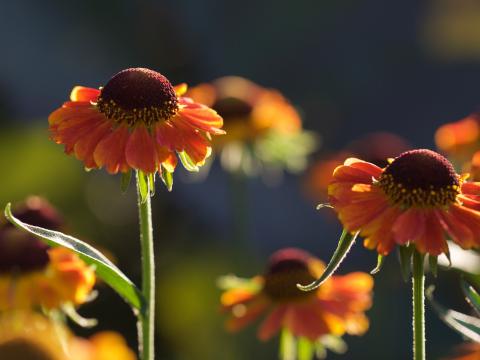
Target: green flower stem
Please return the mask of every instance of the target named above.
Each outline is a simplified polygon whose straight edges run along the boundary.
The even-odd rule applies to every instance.
[[[143,202],[139,186],[139,176],[137,172],[137,189],[140,229],[140,237],[142,257],[142,290],[145,300],[145,311],[139,317],[139,345],[142,360],[154,360],[154,337],[155,315],[155,273],[154,256],[153,235],[151,209],[150,194],[147,195]]]
[[[413,292],[413,348],[414,360],[426,360],[425,349],[425,308],[424,304],[425,300],[424,284],[425,280],[424,271],[424,256],[415,250],[413,257],[412,288]]]

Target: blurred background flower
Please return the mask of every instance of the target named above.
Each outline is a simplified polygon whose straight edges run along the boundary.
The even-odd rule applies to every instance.
[[[298,172],[304,169],[307,164],[307,156],[316,148],[318,136],[302,129],[302,121],[298,112],[278,90],[265,88],[244,78],[236,76],[227,76],[215,80],[210,83],[204,83],[190,89],[187,95],[191,97],[196,101],[207,105],[217,111],[224,118],[224,128],[227,132],[226,136],[215,139],[215,148],[220,157],[222,166],[228,171],[235,173],[240,173],[250,176],[261,174],[267,177],[280,176],[282,170]]]
[[[122,336],[114,332],[99,332],[87,339],[74,336],[63,324],[51,320],[41,315],[29,312],[14,312],[0,315],[0,359],[5,360],[17,360],[21,359],[30,360],[136,360],[135,354],[126,344]]]
[[[351,157],[359,158],[372,163],[382,168],[386,166],[388,158],[394,158],[411,147],[405,139],[395,134],[387,132],[377,132],[365,135],[355,140],[338,152],[326,154],[320,157],[313,163],[309,167],[305,175],[305,189],[308,196],[314,201],[318,203],[327,201],[327,191],[328,185],[332,179],[333,173],[336,167],[342,165],[345,159]]]
[[[92,291],[95,281],[94,270],[86,264],[74,253],[64,248],[50,248],[34,236],[16,228],[4,219],[0,225],[0,311],[20,309],[32,309],[42,307],[48,309],[59,309],[67,305],[80,305],[88,300]],[[15,217],[30,224],[55,230],[59,230],[64,225],[62,219],[55,209],[44,199],[32,196],[28,198],[14,210]]]
[[[281,359],[295,359],[300,356],[304,359],[313,358],[315,354],[323,354],[333,338],[336,343],[343,343],[339,338],[346,333],[353,335],[362,335],[368,328],[369,322],[364,313],[371,305],[371,293],[373,286],[373,278],[365,273],[352,273],[341,276],[333,276],[315,291],[305,292],[298,289],[296,283],[309,284],[322,274],[325,267],[324,263],[303,250],[292,248],[288,248],[277,251],[271,256],[265,273],[249,279],[241,279],[234,276],[227,276],[220,279],[219,284],[225,291],[221,297],[222,310],[228,314],[226,326],[229,331],[238,331],[251,323],[263,314],[268,313],[257,331],[258,339],[265,341],[282,331],[287,334],[281,337]],[[292,347],[297,349],[284,354],[286,348]],[[299,355],[306,351],[309,355]]]
[[[281,92],[300,113],[305,127],[322,135],[323,153],[337,153],[354,141],[372,132],[385,131],[399,135],[415,147],[434,148],[433,131],[443,124],[463,117],[479,105],[480,59],[476,56],[455,56],[433,51],[425,41],[425,28],[441,2],[330,1],[305,1],[247,0],[241,3],[211,1],[83,1],[72,4],[57,0],[18,0],[3,3],[0,13],[0,38],[5,49],[0,60],[0,165],[3,170],[0,191],[0,204],[21,201],[33,193],[49,199],[64,215],[74,236],[92,240],[114,253],[119,265],[133,281],[140,282],[140,263],[130,254],[137,254],[137,218],[133,188],[119,197],[119,179],[99,171],[86,174],[81,163],[65,155],[48,138],[47,115],[64,101],[73,84],[87,84],[97,88],[114,73],[128,67],[143,66],[161,71],[174,83],[201,84],[232,73]],[[233,242],[229,177],[216,162],[203,182],[186,185],[178,180],[171,195],[159,186],[153,204],[159,275],[159,301],[167,305],[159,305],[158,357],[175,360],[198,358],[213,360],[277,359],[275,341],[264,344],[256,341],[254,326],[232,337],[225,334],[217,307],[220,293],[213,280],[224,273],[250,274],[261,273],[268,256],[279,247],[297,246],[316,254],[331,254],[335,248],[340,226],[319,215],[310,201],[302,196],[301,178],[288,172],[276,187],[267,187],[257,178],[248,179],[248,226],[243,243]],[[375,283],[375,304],[369,312],[370,330],[362,337],[349,337],[348,360],[372,358],[386,352],[392,360],[404,360],[411,355],[410,337],[398,335],[398,329],[410,329],[411,302],[404,295],[410,286],[398,278],[398,263],[387,261]],[[107,287],[98,286],[98,299],[82,306],[82,312],[100,320],[97,330],[114,329],[124,334],[131,348],[136,348],[135,319],[127,305]],[[445,356],[460,340],[427,308],[429,355],[433,359]],[[458,278],[447,271],[439,273],[438,297],[459,310],[464,303],[463,294],[451,290]],[[372,270],[377,256],[358,246],[339,270],[347,272]],[[452,1],[443,13],[456,15],[465,6],[475,19],[475,1]],[[457,42],[467,42],[478,48],[474,28],[451,38]],[[92,330],[78,329],[78,333],[88,338]],[[177,178],[188,176],[180,168]],[[343,358],[330,352],[329,359]],[[240,190],[235,196],[246,197]]]

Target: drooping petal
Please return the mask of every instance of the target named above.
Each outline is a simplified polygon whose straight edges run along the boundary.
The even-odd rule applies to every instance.
[[[269,339],[277,333],[281,329],[284,318],[288,308],[288,306],[284,305],[279,305],[270,312],[267,317],[262,323],[258,330],[257,335],[260,340],[265,341]]]
[[[227,320],[226,324],[227,330],[232,331],[238,331],[252,322],[256,319],[266,310],[270,303],[263,295],[258,295],[250,301],[246,303],[241,303],[237,304],[232,307],[232,313],[231,317]]]
[[[284,325],[291,331],[293,335],[305,337],[313,341],[317,339],[322,335],[330,333],[330,328],[326,323],[323,316],[318,316],[316,306],[311,304],[305,305],[296,305],[289,306],[285,318]]]
[[[438,219],[433,212],[431,212],[425,216],[425,225],[423,233],[420,237],[415,240],[416,249],[421,253],[426,253],[437,256],[443,253],[448,253],[448,246],[445,237],[443,229]]]
[[[126,126],[119,126],[118,128],[114,129],[99,142],[94,151],[94,160],[98,167],[102,167],[105,166],[107,171],[111,174],[114,174],[118,172],[124,172],[128,171],[129,167],[126,161],[125,151],[129,136],[129,132]]]
[[[365,247],[372,249],[376,248],[379,254],[386,255],[391,252],[395,244],[395,242],[392,230],[392,226],[400,214],[400,211],[395,207],[390,207],[376,219],[362,228],[361,235],[365,237],[364,243]]]
[[[474,235],[471,229],[448,211],[436,211],[435,213],[441,225],[447,233],[451,236],[452,240],[463,248],[470,248],[474,243]]]
[[[80,160],[82,160],[87,168],[97,168],[97,164],[94,160],[93,154],[95,149],[97,145],[108,132],[110,131],[111,125],[110,121],[104,121],[92,129],[91,133],[87,134],[81,138],[75,143],[74,148],[75,156]]]
[[[468,208],[457,204],[453,204],[448,211],[443,213],[444,217],[449,224],[450,232],[453,238],[453,233],[457,232],[456,239],[454,239],[462,248],[467,249],[480,246],[480,212]],[[462,226],[458,226],[459,224],[467,227],[472,234],[472,237],[461,238],[460,230],[467,234],[470,234],[464,230]]]
[[[155,143],[152,137],[144,126],[138,126],[133,131],[128,140],[126,147],[126,161],[132,168],[141,170],[145,173],[149,174],[155,172],[157,168],[157,156]]]
[[[409,241],[413,241],[418,238],[423,234],[425,227],[425,215],[423,211],[419,209],[414,208],[410,208],[402,213],[398,217],[393,225],[392,229],[396,243],[400,245],[406,245]]]

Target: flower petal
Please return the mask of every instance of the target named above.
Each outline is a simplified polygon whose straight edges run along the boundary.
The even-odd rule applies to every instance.
[[[190,104],[185,106],[181,106],[177,116],[188,123],[193,127],[213,134],[220,135],[225,133],[225,131],[220,129],[223,125],[223,120],[221,116],[214,110],[205,106],[198,104]]]
[[[72,90],[70,96],[71,101],[88,102],[96,102],[100,94],[100,90],[92,88],[80,86],[75,86]]]
[[[126,147],[126,161],[132,168],[141,170],[145,173],[149,174],[155,172],[157,168],[157,155],[154,141],[152,137],[144,126],[139,126],[134,129],[128,140]]]
[[[100,141],[96,147],[94,153],[94,160],[98,167],[102,167],[105,166],[107,171],[111,174],[114,174],[120,171],[124,172],[128,171],[129,167],[126,161],[125,151],[129,136],[128,130],[126,126],[121,126],[113,130]]]
[[[269,339],[277,333],[280,329],[284,320],[285,315],[287,311],[288,307],[284,305],[281,305],[274,308],[263,322],[258,330],[257,335],[260,340],[265,341]]]
[[[404,245],[411,241],[413,241],[418,238],[423,234],[425,227],[425,216],[423,211],[419,209],[414,208],[410,208],[402,213],[396,220],[393,225],[392,230],[394,234],[395,241],[400,245]]]
[[[433,212],[425,215],[425,227],[423,233],[419,238],[415,240],[416,249],[421,253],[426,253],[437,256],[443,253],[448,253],[448,246],[445,237],[444,231],[438,219]]]
[[[111,125],[110,121],[104,121],[94,128],[93,127],[90,133],[86,134],[75,143],[74,148],[75,156],[80,160],[82,160],[87,168],[97,168],[97,164],[94,160],[93,155],[95,149],[97,145],[106,134],[110,131]]]

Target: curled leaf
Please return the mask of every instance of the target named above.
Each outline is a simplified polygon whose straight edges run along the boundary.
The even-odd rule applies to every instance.
[[[70,236],[57,231],[50,230],[27,224],[14,217],[11,211],[11,205],[9,202],[5,209],[5,215],[8,220],[19,229],[27,232],[37,237],[48,245],[53,247],[62,246],[74,252],[86,263],[95,267],[97,276],[110,286],[130,304],[134,309],[143,311],[144,307],[144,299],[141,293],[129,278],[107,258],[100,252],[89,244]]]
[[[347,254],[352,246],[359,232],[352,234],[344,229],[339,240],[337,247],[331,259],[323,273],[320,278],[308,285],[297,284],[298,288],[303,291],[311,291],[316,289],[331,276],[332,276]]]

